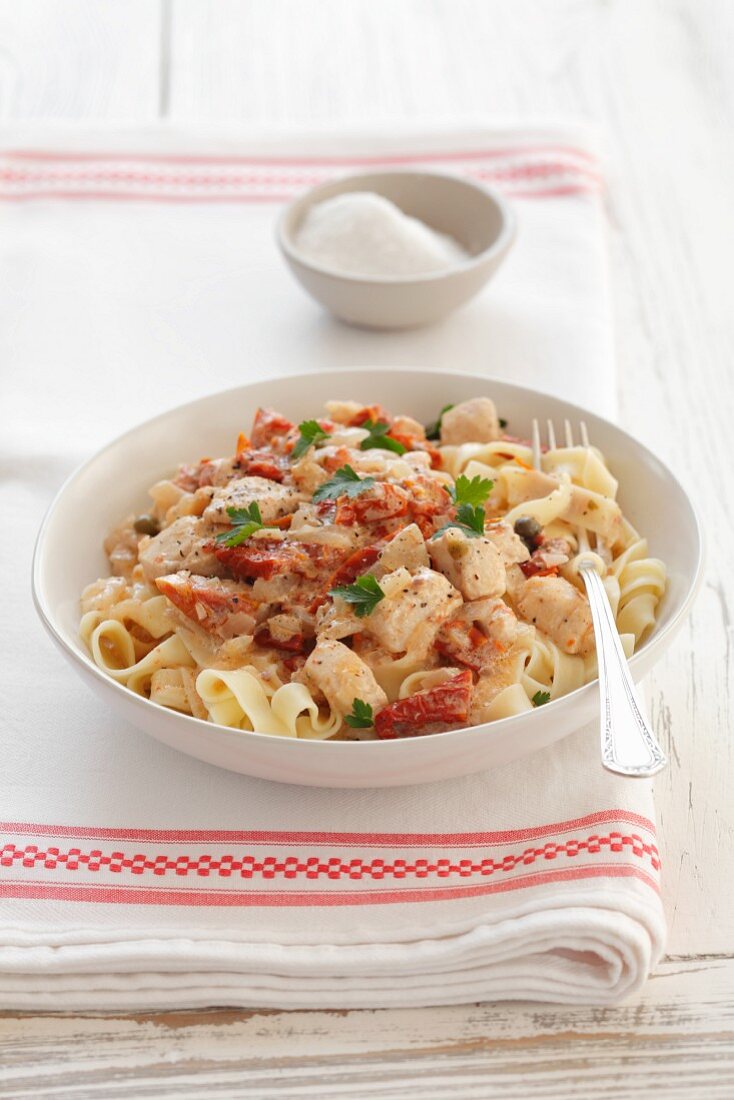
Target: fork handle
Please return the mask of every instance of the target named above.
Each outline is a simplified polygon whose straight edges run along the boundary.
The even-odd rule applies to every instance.
[[[629,670],[612,611],[601,577],[592,563],[580,565],[579,571],[585,583],[593,620],[597,655],[601,713],[601,752],[603,765],[612,772],[633,777],[648,777],[661,770],[668,762],[645,718],[642,706]]]

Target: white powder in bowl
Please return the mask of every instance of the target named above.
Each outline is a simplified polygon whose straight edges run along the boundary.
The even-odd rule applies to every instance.
[[[354,191],[341,194],[310,207],[296,235],[295,242],[298,249],[309,261],[344,273],[367,276],[412,276],[445,270],[468,259],[468,254],[453,238],[433,230],[421,221],[405,214],[392,202],[375,193]]]

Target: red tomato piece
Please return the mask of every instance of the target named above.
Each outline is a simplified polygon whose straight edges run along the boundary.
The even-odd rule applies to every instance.
[[[467,722],[473,685],[472,672],[467,669],[438,686],[397,701],[382,709],[375,717],[375,729],[380,739],[392,739],[403,736],[412,736],[440,731]]]
[[[284,443],[284,437],[294,429],[295,425],[276,411],[269,409],[259,408],[256,413],[251,434],[251,445],[256,450],[269,446],[273,449],[277,446],[282,447]]]
[[[155,582],[159,591],[185,615],[209,633],[218,633],[235,616],[244,614],[254,616],[260,604],[253,599],[248,587],[235,581],[191,575],[172,574],[157,578]]]
[[[375,423],[380,422],[391,423],[392,418],[382,405],[376,404],[375,405],[364,407],[357,412],[348,422],[347,426],[352,427],[361,427],[368,419]]]

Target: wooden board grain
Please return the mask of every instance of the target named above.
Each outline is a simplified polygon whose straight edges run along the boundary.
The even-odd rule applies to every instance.
[[[701,960],[667,962],[638,998],[617,1009],[565,1008],[531,1004],[475,1005],[431,1009],[342,1012],[189,1012],[127,1016],[0,1016],[0,1097],[33,1098],[67,1096],[106,1100],[129,1096],[224,1097],[379,1097],[390,1100],[412,1096],[418,1088],[424,1100],[443,1100],[449,1096],[495,1098],[588,1098],[592,1093],[621,1100],[638,1100],[641,1090],[655,1086],[656,1096],[695,1100],[707,1097],[730,1097],[734,1072],[733,960]]]

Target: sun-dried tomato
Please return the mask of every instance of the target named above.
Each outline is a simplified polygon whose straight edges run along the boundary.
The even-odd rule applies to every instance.
[[[377,713],[375,720],[375,729],[380,739],[392,739],[404,736],[412,736],[434,732],[465,722],[468,718],[473,684],[472,672],[467,670],[452,677],[442,684],[390,704]]]

